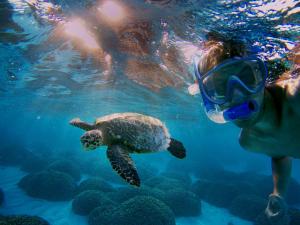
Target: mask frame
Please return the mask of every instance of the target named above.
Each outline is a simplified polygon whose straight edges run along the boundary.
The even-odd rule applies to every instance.
[[[257,102],[253,100],[248,100],[244,102],[234,106],[228,108],[224,110],[220,110],[220,106],[232,100],[234,89],[238,88],[244,91],[251,96],[262,91],[265,86],[266,81],[268,72],[264,61],[257,57],[247,57],[243,58],[235,58],[226,60],[203,75],[199,72],[198,66],[199,60],[194,62],[194,70],[196,78],[198,81],[199,88],[205,108],[207,116],[213,121],[217,123],[223,123],[231,121],[238,119],[245,119],[249,118],[252,114],[258,111],[259,107]],[[261,82],[254,88],[250,88],[237,76],[233,74],[229,79],[226,85],[226,95],[223,100],[217,101],[209,96],[206,92],[203,84],[203,80],[210,75],[220,68],[223,68],[228,65],[239,62],[239,61],[244,62],[251,60],[256,60],[262,67],[263,71],[261,71],[263,77]]]
[[[257,57],[252,56],[252,57],[239,58],[235,58],[226,60],[204,74],[201,74],[198,68],[198,63],[194,64],[195,75],[198,81],[199,87],[200,89],[208,100],[214,103],[221,105],[231,100],[232,94],[233,89],[238,88],[248,94],[256,94],[264,88],[268,73],[267,68],[263,60]],[[250,62],[252,63],[254,61],[259,65],[262,78],[258,85],[254,88],[249,87],[241,80],[239,76],[233,73],[227,82],[226,87],[226,93],[225,98],[221,100],[215,99],[207,92],[205,86],[204,82],[208,77],[213,76],[219,70],[228,66],[241,62],[241,63]]]

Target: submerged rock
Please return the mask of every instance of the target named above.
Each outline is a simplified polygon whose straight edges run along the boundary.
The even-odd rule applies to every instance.
[[[114,192],[115,190],[112,185],[105,181],[105,180],[98,178],[88,178],[80,183],[78,187],[76,192],[79,194],[80,193],[84,191],[91,190],[96,190],[104,192]]]
[[[267,205],[267,200],[257,196],[253,195],[240,195],[233,200],[229,209],[232,214],[246,220],[254,221],[258,215],[264,211]]]
[[[70,200],[74,196],[76,185],[74,179],[67,174],[59,172],[53,171],[42,171],[42,172],[30,174],[22,178],[18,184],[18,186],[24,190],[29,196],[48,200],[53,201],[63,201]]]
[[[4,200],[4,193],[2,189],[0,187],[0,206],[3,204]]]
[[[165,204],[159,200],[155,198],[147,196],[139,196],[131,199],[121,204],[118,208],[112,215],[110,223],[102,225],[105,225],[117,224],[120,225],[175,225],[175,217],[173,213],[169,207]],[[93,223],[89,225],[94,225]],[[101,221],[98,222],[101,224]]]
[[[13,215],[15,216],[0,216],[0,224],[3,225],[50,225],[48,222],[40,217],[36,216],[18,215],[19,216]]]
[[[75,197],[72,203],[72,208],[73,212],[79,215],[87,215],[95,209],[95,208],[103,206],[109,206],[114,207],[115,203],[108,199],[105,194],[99,191],[92,190],[88,190],[81,193]]]
[[[49,165],[48,170],[52,170],[65,173],[69,175],[74,178],[75,182],[76,181],[80,180],[81,175],[80,172],[80,168],[73,163],[72,161],[68,160],[57,160]]]

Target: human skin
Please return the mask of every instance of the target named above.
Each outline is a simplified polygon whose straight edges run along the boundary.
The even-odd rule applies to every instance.
[[[292,162],[291,157],[296,158],[300,158],[300,77],[296,78],[292,78],[279,80],[272,84],[267,86],[264,91],[261,109],[257,116],[250,121],[236,121],[235,124],[242,128],[239,139],[240,145],[245,149],[254,152],[265,154],[272,157],[272,168],[274,184],[273,194],[284,196],[286,192],[291,171]]]

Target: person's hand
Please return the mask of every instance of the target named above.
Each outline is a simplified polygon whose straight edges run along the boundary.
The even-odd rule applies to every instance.
[[[279,195],[275,194],[271,194],[269,197],[269,199],[267,207],[265,211],[265,213],[271,225],[288,225],[290,221],[290,218],[288,214],[288,207],[284,199]]]

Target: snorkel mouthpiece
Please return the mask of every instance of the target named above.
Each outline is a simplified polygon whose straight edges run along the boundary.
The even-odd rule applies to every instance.
[[[248,101],[247,101],[242,104],[232,107],[228,109],[223,112],[223,116],[225,121],[231,121],[239,119],[246,119],[250,117],[251,117],[252,114],[258,111],[258,105],[256,101],[252,100]]]

